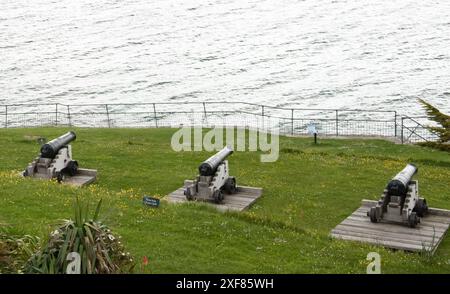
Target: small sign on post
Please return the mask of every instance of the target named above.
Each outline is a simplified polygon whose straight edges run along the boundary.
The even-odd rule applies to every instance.
[[[152,197],[145,195],[143,198],[143,204],[147,206],[155,207],[159,207],[160,203],[160,199]]]
[[[314,122],[310,122],[307,126],[307,128],[308,134],[313,135],[314,135],[314,143],[317,144],[317,136],[318,132],[316,126]]]

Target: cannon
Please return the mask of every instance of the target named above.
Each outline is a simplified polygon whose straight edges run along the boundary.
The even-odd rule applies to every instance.
[[[419,191],[418,180],[412,180],[413,176],[418,172],[418,168],[413,164],[407,164],[405,168],[390,180],[376,206],[371,208],[367,213],[370,218],[371,222],[375,223],[383,221],[404,224],[406,224],[413,228],[417,226],[420,222],[420,218],[424,216],[428,211],[427,201],[419,196]]]
[[[76,140],[76,134],[72,131],[70,131],[42,145],[40,149],[40,155],[32,162],[31,162],[23,172],[22,175],[26,177],[34,177],[44,179],[55,179],[59,182],[63,182],[67,178],[76,176],[81,172],[89,171],[88,176],[83,177],[83,184],[86,182],[90,182],[94,180],[96,175],[96,171],[90,170],[79,169],[78,162],[72,159],[72,147],[70,143]]]
[[[48,142],[41,147],[41,157],[46,158],[53,158],[58,154],[59,150],[66,146],[73,141],[76,140],[76,134],[72,131],[63,134],[63,135]]]
[[[194,181],[185,181],[184,190],[184,194],[187,200],[195,200],[212,201],[216,203],[221,203],[224,199],[224,193],[233,194],[237,192],[236,180],[235,177],[229,176],[229,167],[227,158],[234,152],[230,147],[227,146],[200,164],[199,169],[199,174]]]

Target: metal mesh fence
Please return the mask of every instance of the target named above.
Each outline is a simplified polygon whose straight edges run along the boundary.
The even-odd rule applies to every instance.
[[[408,117],[402,117],[401,122],[401,137],[402,143],[415,143],[431,141],[436,141],[440,138],[436,133],[432,132],[427,126],[435,126],[437,125],[426,120],[426,117],[414,117],[416,118]]]
[[[116,104],[97,104],[75,105],[51,104],[27,104],[5,105],[0,106],[0,126],[5,128],[24,127],[59,126],[114,128],[148,128],[189,126],[204,127],[213,127],[217,126],[250,128],[268,131],[277,130],[280,134],[291,135],[308,135],[308,125],[313,123],[320,135],[335,136],[370,136],[400,138],[404,142],[434,141],[438,137],[427,129],[424,121],[407,117],[398,118],[396,111],[381,111],[329,109],[313,109],[285,108],[241,102],[167,102],[165,103]]]

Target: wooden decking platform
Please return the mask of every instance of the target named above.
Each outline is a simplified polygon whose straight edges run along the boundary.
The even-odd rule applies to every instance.
[[[68,177],[63,180],[63,183],[79,187],[83,186],[88,185],[96,180],[97,171],[96,170],[88,169],[83,169],[79,168],[76,175],[74,176]]]
[[[444,238],[450,224],[450,210],[446,210],[431,208],[429,210],[429,214],[422,218],[420,224],[415,228],[401,225],[381,222],[382,223],[372,223],[367,215],[369,208],[375,206],[378,201],[363,200],[361,206],[346,219],[331,231],[331,237],[333,238],[353,241],[357,241],[390,248],[416,252],[419,251],[427,251],[434,253],[440,243]]]
[[[206,203],[215,207],[221,211],[242,211],[249,208],[262,194],[262,188],[242,186],[237,186],[237,193],[229,195],[230,194],[225,194],[225,198],[221,204],[217,204],[212,202],[200,202],[202,203]],[[169,194],[164,198],[170,203],[176,203],[187,202],[186,196],[183,194],[184,188],[182,187]]]

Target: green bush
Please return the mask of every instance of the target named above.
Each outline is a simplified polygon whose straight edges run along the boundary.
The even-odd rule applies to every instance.
[[[428,129],[439,136],[439,142],[436,144],[427,145],[429,146],[440,149],[445,151],[449,151],[450,147],[446,146],[450,140],[450,116],[443,113],[433,106],[425,101],[419,98],[420,103],[425,107],[429,119],[434,121],[441,125],[441,127],[435,127],[429,126]]]
[[[84,207],[77,198],[74,204],[74,220],[65,220],[60,227],[51,233],[47,243],[44,248],[32,256],[25,266],[25,272],[32,273],[47,273],[51,274],[66,273],[67,266],[72,261],[67,259],[68,254],[72,252],[78,253],[81,258],[81,274],[98,274],[127,273],[132,271],[134,267],[133,260],[128,252],[125,252],[123,246],[120,241],[120,237],[114,236],[109,228],[104,224],[98,221],[98,217],[102,201],[98,203],[94,214],[92,218],[88,218],[89,208],[87,203]]]
[[[23,269],[23,266],[26,262],[33,254],[37,249],[39,245],[39,238],[35,237],[36,236],[24,235],[13,231],[11,227],[5,226],[0,227],[0,273],[22,273]]]

